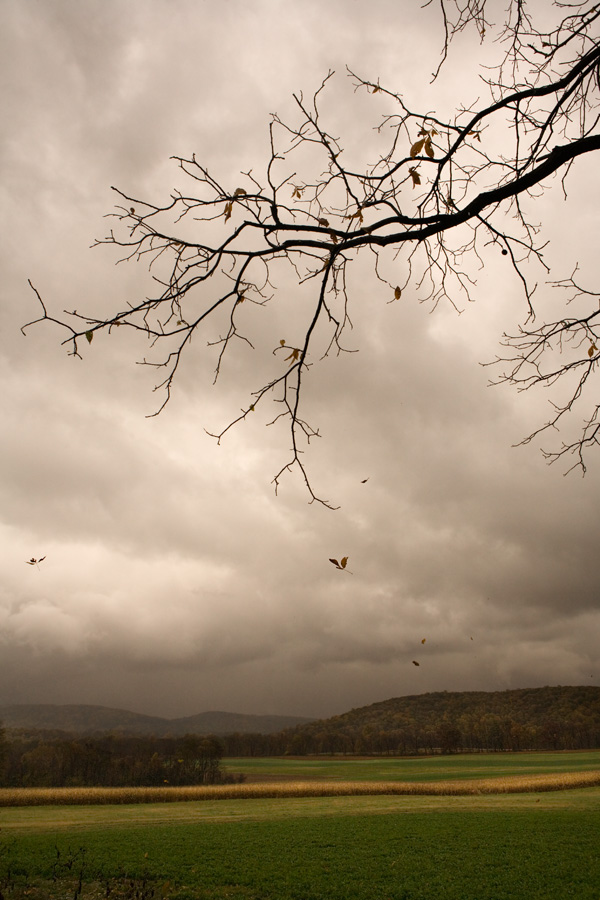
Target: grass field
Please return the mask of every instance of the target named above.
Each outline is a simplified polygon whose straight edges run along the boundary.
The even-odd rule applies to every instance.
[[[600,899],[600,787],[538,793],[455,795],[382,795],[214,800],[184,803],[8,807],[0,809],[0,892],[5,900],[118,897],[146,900],[170,897],[176,900],[437,900],[559,900],[570,897],[586,900]],[[516,759],[495,756],[444,760],[437,770],[443,778],[479,778],[492,772],[500,777],[586,771],[599,768],[600,754],[537,754]],[[390,764],[404,782],[408,778],[404,766],[412,761],[426,768],[439,760],[355,760],[349,764],[360,769],[366,762],[373,781],[390,778]],[[243,760],[267,775],[293,777],[292,768],[312,761]],[[331,779],[348,778],[350,770],[333,761]],[[309,776],[326,778],[327,762],[318,761],[323,770]]]
[[[568,752],[494,753],[412,758],[360,758],[332,757],[230,758],[223,760],[223,768],[228,772],[246,774],[248,782],[278,779],[294,780],[301,779],[337,781],[392,781],[419,782],[529,775],[600,771],[600,751]]]

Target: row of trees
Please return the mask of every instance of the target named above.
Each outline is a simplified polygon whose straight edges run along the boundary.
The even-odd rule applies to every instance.
[[[0,760],[1,783],[5,786],[32,787],[80,786],[144,786],[217,784],[227,780],[220,765],[224,747],[222,742],[214,736],[187,735],[181,738],[124,737],[108,735],[94,738],[78,738],[18,737],[0,742],[1,753]]]
[[[542,750],[569,750],[592,749],[600,747],[600,723],[575,715],[569,719],[549,719],[541,724],[527,724],[492,714],[486,714],[481,717],[464,716],[457,719],[445,718],[436,725],[420,723],[416,720],[399,721],[395,728],[382,728],[374,725],[336,727],[329,722],[321,722],[273,735],[247,734],[228,735],[223,738],[224,756],[310,755],[315,754],[403,755],[467,752]]]

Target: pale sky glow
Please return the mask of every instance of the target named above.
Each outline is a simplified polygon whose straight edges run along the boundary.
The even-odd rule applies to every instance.
[[[83,360],[68,358],[59,328],[47,324],[19,332],[40,310],[26,280],[30,277],[51,311],[110,309],[152,291],[145,264],[120,264],[112,248],[89,246],[108,231],[117,186],[129,195],[162,203],[182,180],[171,155],[195,155],[233,189],[249,168],[262,178],[267,157],[269,113],[294,117],[293,92],[310,96],[330,69],[337,70],[323,100],[323,115],[352,160],[368,159],[385,102],[353,91],[344,66],[402,93],[411,106],[446,114],[484,95],[476,62],[494,58],[495,48],[462,36],[439,83],[429,85],[443,36],[436,12],[415,2],[335,0],[101,0],[2,0],[0,4],[4,125],[1,145],[2,291],[0,322],[2,437],[0,441],[0,703],[91,703],[174,717],[210,710],[325,716],[396,696],[442,690],[486,690],[600,682],[598,559],[600,456],[590,457],[588,473],[564,476],[564,461],[548,467],[537,445],[512,447],[550,415],[550,392],[523,394],[487,385],[494,372],[479,365],[494,359],[503,331],[513,332],[526,313],[519,287],[499,252],[491,249],[461,316],[448,304],[432,311],[410,287],[395,304],[372,275],[367,255],[352,268],[352,331],[345,340],[355,352],[315,364],[306,380],[308,412],[323,434],[305,457],[315,489],[341,509],[311,505],[298,475],[284,477],[276,497],[271,480],[288,458],[289,437],[266,410],[229,433],[219,446],[209,435],[235,417],[272,362],[271,348],[300,329],[304,293],[280,273],[275,300],[247,322],[258,351],[237,348],[213,388],[214,352],[197,339],[163,414],[147,419],[160,403],[154,371],[134,364],[149,348],[123,329],[82,349]],[[572,173],[565,202],[558,179],[532,210],[551,242],[544,255],[555,279],[569,275],[579,261],[582,281],[592,286],[597,272],[597,160],[589,158]],[[542,308],[558,301],[537,271]],[[346,555],[351,573],[337,571],[328,560]],[[540,439],[543,447],[560,445],[558,433]],[[23,563],[46,555],[39,568]]]

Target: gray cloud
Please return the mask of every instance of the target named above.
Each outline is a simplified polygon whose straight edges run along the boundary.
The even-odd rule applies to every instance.
[[[99,703],[176,717],[206,709],[327,715],[396,695],[443,689],[494,689],[587,681],[600,676],[595,658],[600,621],[593,564],[599,520],[597,466],[583,479],[546,466],[535,445],[511,448],[547,417],[547,399],[486,386],[493,372],[478,365],[493,358],[502,332],[513,328],[523,315],[522,299],[493,248],[486,252],[472,304],[432,311],[411,288],[395,304],[361,262],[353,269],[351,354],[316,362],[306,383],[307,416],[323,433],[306,458],[316,489],[342,507],[336,513],[308,503],[299,478],[286,477],[276,498],[270,480],[287,459],[289,441],[282,426],[264,427],[269,415],[258,412],[218,445],[205,432],[222,428],[269,375],[272,347],[301,328],[304,295],[283,271],[276,272],[279,294],[247,327],[265,356],[240,348],[213,389],[214,356],[198,341],[185,365],[170,405],[155,419],[154,372],[133,364],[148,348],[127,334],[99,335],[80,360],[68,358],[58,328],[31,328],[24,339],[19,327],[38,314],[28,276],[53,310],[110,308],[151,290],[144,266],[114,265],[110,250],[88,246],[110,226],[111,184],[145,198],[165,198],[179,177],[169,155],[195,152],[226,181],[265,159],[270,111],[293,112],[292,91],[313,91],[330,67],[338,70],[325,109],[357,158],[373,152],[378,111],[344,82],[344,64],[387,81],[424,104],[431,89],[440,105],[474,90],[473,74],[456,65],[438,86],[427,87],[439,50],[431,11],[408,14],[390,1],[377,5],[389,27],[377,27],[361,2],[153,2],[4,3],[3,46],[8,136],[2,145],[3,269],[0,360],[4,428],[0,451],[0,701]],[[564,275],[579,257],[586,273],[594,272],[591,213],[572,215],[567,234],[563,202],[554,195],[541,201],[554,243],[553,260]],[[571,210],[585,202],[589,170],[572,180]],[[327,560],[345,555],[352,574],[339,572]],[[393,284],[397,262],[381,260]],[[46,554],[39,571],[23,562]]]

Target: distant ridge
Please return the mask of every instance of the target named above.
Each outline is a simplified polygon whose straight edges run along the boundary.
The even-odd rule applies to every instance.
[[[452,752],[461,748],[502,750],[534,749],[579,749],[600,747],[600,686],[558,686],[500,691],[434,692],[393,698],[349,711],[340,715],[298,726],[294,731],[290,752],[305,754],[319,752],[391,752],[400,753],[430,751]]]
[[[143,715],[125,710],[93,705],[20,704],[0,706],[0,721],[6,728],[15,729],[58,731],[84,735],[91,735],[110,732],[125,735],[179,736],[188,733],[224,735],[237,732],[244,733],[270,734],[314,721],[306,717],[257,715],[241,714],[217,711],[204,712],[191,716],[173,719]]]

